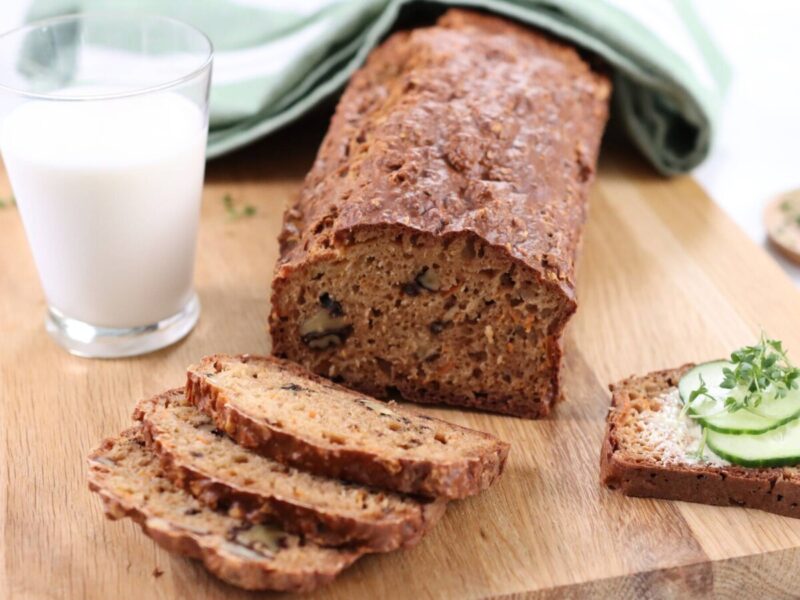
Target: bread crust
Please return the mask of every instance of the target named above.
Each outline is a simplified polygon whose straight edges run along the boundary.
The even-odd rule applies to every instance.
[[[364,553],[358,550],[342,550],[332,554],[332,559],[325,570],[289,571],[278,570],[267,560],[259,561],[239,559],[221,551],[219,547],[202,535],[171,525],[168,521],[151,515],[141,508],[125,501],[116,495],[104,484],[95,459],[103,454],[105,449],[116,442],[114,438],[107,438],[88,456],[89,468],[88,481],[89,489],[101,497],[105,514],[111,521],[129,517],[140,526],[142,531],[167,551],[200,560],[208,570],[223,581],[247,590],[266,590],[300,592],[307,592],[331,581],[344,569],[357,560]]]
[[[267,522],[277,523],[286,531],[300,535],[322,546],[351,546],[367,552],[386,552],[402,547],[414,546],[443,515],[446,509],[446,500],[440,499],[420,503],[418,512],[406,518],[376,521],[355,518],[329,511],[314,505],[313,500],[302,502],[298,500],[273,496],[266,497],[197,470],[178,460],[170,447],[161,441],[162,432],[159,424],[151,419],[148,405],[158,401],[158,397],[140,402],[133,415],[134,419],[141,422],[143,434],[149,448],[157,454],[163,471],[174,484],[191,494],[210,507],[235,505],[244,519],[254,523]],[[183,388],[166,392],[160,396],[183,395]]]
[[[510,260],[539,274],[542,283],[558,289],[567,301],[575,298],[574,276],[575,258],[586,213],[586,193],[593,177],[600,140],[608,113],[609,79],[591,69],[574,48],[512,21],[456,8],[447,12],[435,27],[397,33],[369,55],[366,65],[354,75],[340,102],[294,211],[287,210],[276,274],[279,279],[294,266],[326,253],[330,241],[343,241],[354,228],[389,224],[441,236],[474,234],[508,254]],[[496,95],[481,97],[481,110],[475,121],[487,120],[485,131],[478,123],[458,122],[452,134],[470,140],[461,147],[454,138],[442,138],[428,143],[440,147],[446,158],[431,160],[428,169],[461,173],[465,184],[478,183],[470,168],[481,166],[496,171],[492,180],[512,183],[520,196],[519,202],[501,202],[491,197],[454,200],[450,194],[469,194],[471,190],[457,190],[453,181],[436,190],[424,185],[415,169],[401,177],[387,177],[386,172],[396,172],[395,163],[423,167],[413,155],[414,142],[403,138],[404,130],[383,131],[358,161],[349,151],[346,143],[367,126],[359,118],[369,102],[381,102],[383,93],[397,93],[397,104],[404,107],[431,100],[423,94],[426,86],[435,84],[423,78],[404,87],[398,64],[407,61],[408,77],[413,80],[416,65],[441,67],[441,74],[447,73],[448,61],[457,61],[449,46],[464,35],[469,42],[459,60],[499,65],[525,57],[551,63],[536,82],[528,82],[527,90],[550,94],[558,88],[547,88],[570,80],[574,96],[549,104],[550,111],[525,110],[522,117],[508,113],[508,74],[482,73],[498,79]],[[517,137],[530,135],[538,139],[541,152],[510,155],[503,165],[481,156],[465,156],[479,151],[478,140],[504,136],[497,127],[518,125]],[[438,119],[449,120],[448,97],[456,98],[456,88],[437,91],[435,112],[421,114],[402,108],[406,125],[419,120],[430,130]],[[562,209],[555,212],[544,211],[556,196],[566,199]],[[540,132],[561,129],[562,135],[549,137]],[[347,170],[358,162],[357,175]],[[384,117],[391,107],[384,105],[380,110]],[[478,85],[478,81],[463,82],[463,86]],[[365,191],[357,192],[363,183],[369,184]],[[446,80],[444,87],[460,83]],[[493,43],[505,37],[505,44]]]
[[[214,363],[225,357],[221,355],[212,355],[203,359],[198,365],[191,366],[187,371],[186,396],[189,402],[213,418],[217,425],[240,445],[275,460],[312,473],[406,493],[438,498],[457,499],[476,494],[488,488],[502,473],[510,445],[482,432],[469,431],[485,436],[493,441],[491,449],[477,456],[437,464],[429,460],[384,457],[371,452],[318,446],[261,420],[254,419],[238,408],[233,400],[221,389],[208,380],[205,374],[214,369]],[[359,394],[306,371],[297,365],[274,357],[257,357],[269,361],[292,373],[301,384],[303,380],[311,380],[349,394]],[[240,359],[245,361],[251,358],[243,354]]]
[[[361,232],[383,229],[432,235],[443,241],[475,237],[495,248],[517,269],[558,299],[560,306],[546,335],[553,339],[545,348],[553,372],[540,388],[510,397],[482,400],[451,392],[435,391],[400,379],[392,384],[409,400],[464,405],[526,417],[543,417],[560,396],[559,373],[561,353],[558,341],[576,306],[574,268],[586,211],[586,200],[608,111],[610,84],[606,77],[592,70],[573,48],[509,20],[456,9],[448,11],[435,27],[397,33],[372,53],[346,90],[296,204],[286,212],[272,290],[271,326],[274,354],[300,360],[286,336],[297,334],[280,325],[295,304],[286,291],[292,278],[306,267],[333,259]],[[362,381],[350,382],[370,394],[385,396],[384,392]],[[540,70],[508,67],[523,62],[541,66]]]
[[[610,386],[612,396],[600,461],[600,481],[611,489],[617,489],[626,495],[677,500],[722,506],[736,506],[753,508],[796,518],[800,516],[800,471],[794,467],[748,468],[735,465],[718,466],[707,464],[664,464],[627,455],[623,448],[623,443],[617,432],[622,419],[629,418],[633,403],[646,402],[676,386],[682,375],[695,365],[687,364],[677,368],[655,372],[639,377],[630,377]]]

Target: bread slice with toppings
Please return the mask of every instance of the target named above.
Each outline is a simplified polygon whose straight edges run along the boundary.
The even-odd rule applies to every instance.
[[[452,499],[473,495],[489,487],[501,474],[510,445],[488,434],[462,427],[410,411],[403,407],[378,401],[310,373],[293,363],[272,357],[213,355],[188,368],[186,395],[189,402],[213,418],[214,422],[240,445],[279,462],[316,474],[407,493]]]
[[[256,525],[207,508],[193,497],[175,486],[163,475],[156,455],[148,450],[140,430],[134,427],[117,437],[106,440],[89,455],[89,487],[102,498],[106,515],[113,520],[129,517],[139,524],[145,533],[166,550],[201,560],[207,569],[226,582],[250,590],[309,591],[331,580],[363,554],[361,550],[324,548],[304,541],[299,537],[268,525]]]
[[[213,508],[227,508],[229,513],[253,523],[270,522],[321,545],[352,545],[368,551],[384,552],[415,544],[444,513],[446,500],[429,501],[310,474],[250,452],[239,446],[217,427],[211,418],[186,402],[183,389],[174,389],[139,403],[133,417],[140,421],[149,447],[160,457],[162,468],[172,482]]]
[[[749,507],[793,517],[800,517],[800,475],[795,467],[750,468],[734,465],[715,455],[707,447],[700,458],[697,452],[702,436],[699,425],[679,417],[682,406],[677,387],[681,377],[695,365],[688,364],[676,369],[655,372],[639,377],[631,377],[610,386],[612,398],[601,456],[601,482],[611,489],[618,489],[625,495],[687,501],[714,505]]]

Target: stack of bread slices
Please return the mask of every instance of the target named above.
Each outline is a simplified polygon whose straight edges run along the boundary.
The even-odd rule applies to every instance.
[[[307,372],[294,364],[271,357],[214,355],[189,368],[186,387],[173,389],[137,404],[132,428],[102,442],[89,456],[89,486],[102,497],[108,518],[132,517],[146,533],[167,550],[200,559],[211,572],[227,582],[248,589],[307,591],[330,580],[365,553],[386,552],[415,544],[443,515],[447,501],[474,495],[490,486],[501,473],[510,446],[492,436],[419,414],[349,390]]]

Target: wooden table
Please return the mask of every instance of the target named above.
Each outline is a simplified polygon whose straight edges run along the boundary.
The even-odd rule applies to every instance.
[[[607,148],[593,196],[580,269],[580,308],[566,336],[566,390],[568,399],[549,420],[532,421],[451,410],[423,409],[458,422],[492,431],[513,444],[507,471],[497,486],[479,497],[453,504],[442,522],[419,546],[407,551],[365,558],[317,595],[326,598],[466,598],[496,595],[638,598],[716,594],[746,597],[796,594],[800,580],[800,521],[749,510],[626,498],[598,485],[598,458],[608,397],[606,384],[625,375],[720,356],[736,346],[753,341],[760,327],[784,339],[795,356],[800,356],[800,295],[776,265],[740,232],[689,178],[662,179],[624,152]],[[268,352],[267,301],[281,212],[309,166],[325,122],[308,121],[260,145],[209,165],[200,236],[196,281],[204,311],[196,330],[183,342],[148,356],[125,360],[89,360],[72,357],[52,343],[43,329],[44,301],[16,209],[0,209],[0,538],[0,595],[16,598],[236,598],[248,596],[209,577],[197,563],[167,555],[128,521],[113,523],[103,519],[99,501],[86,490],[84,456],[102,438],[126,427],[135,400],[183,382],[185,365],[211,352]],[[228,221],[220,198],[226,193],[258,208],[254,217]],[[8,194],[8,180],[0,172],[0,197]]]

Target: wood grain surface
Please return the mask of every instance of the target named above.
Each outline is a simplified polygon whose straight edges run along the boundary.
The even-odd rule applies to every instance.
[[[626,498],[598,485],[598,461],[610,382],[627,375],[717,357],[755,337],[760,328],[783,338],[795,356],[800,356],[800,295],[776,264],[740,232],[689,178],[662,179],[625,153],[606,148],[594,192],[579,272],[579,310],[566,335],[566,400],[548,420],[532,421],[454,410],[423,408],[425,412],[495,433],[513,444],[507,471],[495,487],[479,497],[452,504],[444,520],[415,549],[365,558],[313,597],[339,599],[370,598],[582,597],[649,598],[795,596],[800,582],[800,521],[750,510]],[[282,208],[299,187],[326,124],[309,121],[254,147],[210,164],[202,214],[196,280],[204,312],[195,331],[184,341],[149,356],[124,360],[88,360],[70,356],[51,341],[43,330],[44,300],[16,209],[0,209],[0,425],[0,596],[12,598],[255,598],[217,581],[194,562],[165,553],[130,523],[104,520],[98,499],[86,489],[84,455],[101,439],[127,426],[134,401],[183,382],[185,365],[212,352],[268,352],[268,293]],[[229,221],[220,200],[225,193],[258,209],[254,217]],[[8,180],[0,170],[0,198],[9,194]]]

